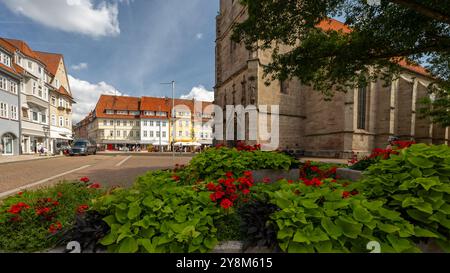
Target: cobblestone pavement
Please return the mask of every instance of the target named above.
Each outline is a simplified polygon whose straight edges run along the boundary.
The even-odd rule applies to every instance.
[[[35,188],[50,185],[65,180],[77,180],[83,176],[87,176],[94,182],[99,183],[104,187],[120,186],[125,187],[132,185],[136,178],[141,175],[150,170],[163,169],[171,168],[173,165],[172,156],[136,156],[123,154],[125,155],[100,155],[84,157],[61,157],[42,160],[26,161],[10,163],[0,164],[0,196],[29,187]],[[175,157],[174,164],[187,164],[191,157]]]

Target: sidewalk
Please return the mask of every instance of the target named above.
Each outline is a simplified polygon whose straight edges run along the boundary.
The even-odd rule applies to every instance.
[[[48,156],[30,155],[21,155],[17,156],[0,156],[0,165],[2,164],[6,164],[11,163],[28,161],[41,160],[55,158],[62,157],[61,155],[53,156]]]

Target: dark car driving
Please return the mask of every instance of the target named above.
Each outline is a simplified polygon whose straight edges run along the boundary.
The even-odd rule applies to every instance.
[[[97,151],[97,149],[96,145],[87,140],[78,140],[74,142],[70,150],[69,149],[69,154],[70,156],[79,155],[86,155],[84,156],[91,155],[89,154],[95,155]]]

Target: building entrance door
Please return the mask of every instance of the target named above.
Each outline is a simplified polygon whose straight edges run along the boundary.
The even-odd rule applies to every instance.
[[[3,144],[3,154],[6,155],[13,155],[14,147],[13,141],[13,137],[10,135],[5,135],[2,140]]]

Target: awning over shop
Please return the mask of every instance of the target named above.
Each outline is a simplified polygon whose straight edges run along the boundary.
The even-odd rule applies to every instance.
[[[152,145],[155,146],[161,146],[159,145],[163,146],[167,146],[170,144],[166,142],[162,142],[156,141],[158,142],[153,142]]]

